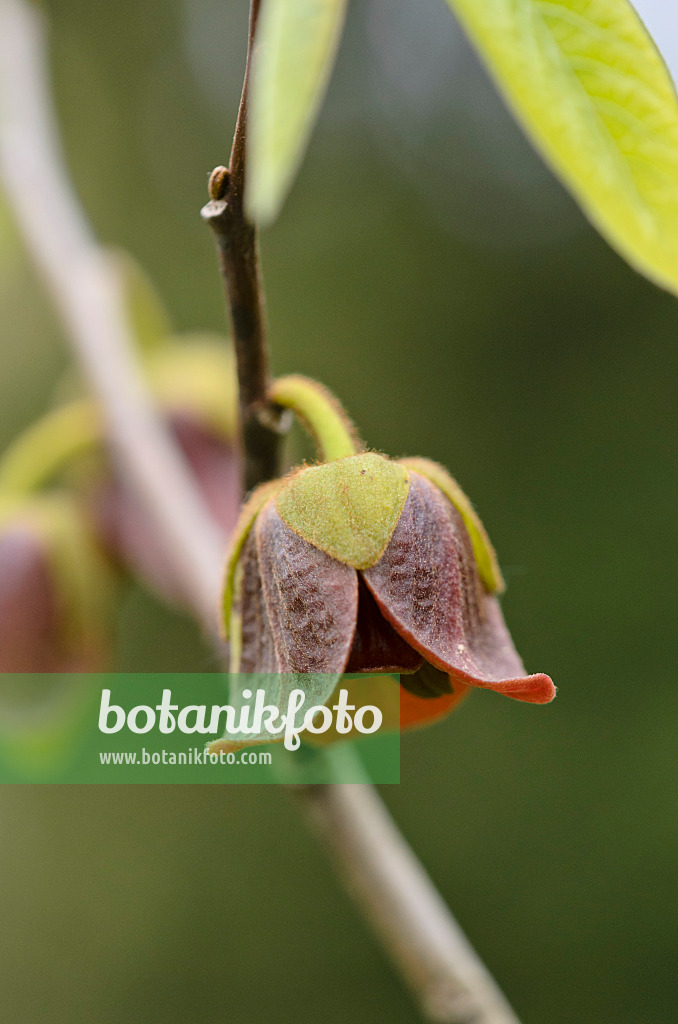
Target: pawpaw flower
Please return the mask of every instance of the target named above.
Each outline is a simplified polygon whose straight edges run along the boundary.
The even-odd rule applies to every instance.
[[[228,555],[224,600],[224,620],[231,651],[231,672],[342,675],[400,673],[400,726],[423,724],[447,713],[472,687],[485,688],[527,703],[548,703],[556,693],[551,679],[543,674],[527,675],[506,628],[498,600],[503,584],[496,557],[482,525],[461,488],[442,467],[423,458],[393,460],[377,453],[362,450],[339,405],[320,386],[297,377],[280,379],[273,387],[277,402],[292,408],[313,433],[323,455],[339,453],[339,457],[298,469],[255,490],[243,508]]]

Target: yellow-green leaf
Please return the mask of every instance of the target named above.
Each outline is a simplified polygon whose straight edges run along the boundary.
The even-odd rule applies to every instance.
[[[347,0],[270,0],[263,4],[257,31],[250,89],[248,124],[248,169],[246,200],[249,217],[261,224],[271,222],[277,215],[300,162],[328,82],[343,24]]]
[[[672,80],[647,31],[628,0],[447,0],[487,64],[513,110],[548,162],[574,195],[591,221],[628,262],[656,283],[678,293],[678,100]]]

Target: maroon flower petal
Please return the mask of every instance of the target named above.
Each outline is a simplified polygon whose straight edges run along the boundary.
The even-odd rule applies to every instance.
[[[105,635],[70,629],[65,597],[60,592],[50,556],[42,540],[29,528],[18,525],[6,528],[0,539],[0,673],[56,673],[105,671],[109,666],[109,653]]]
[[[369,672],[382,673],[413,673],[422,666],[423,657],[409,645],[383,617],[375,600],[363,580],[359,578],[358,623],[347,666],[345,671],[349,673]]]
[[[481,585],[468,536],[460,515],[434,486],[418,474],[411,472],[411,486],[402,515],[382,559],[362,574],[384,616],[408,643],[435,667],[467,685],[493,689],[520,700],[545,704],[555,696],[555,688],[549,677],[542,674],[527,676],[504,623],[497,600],[486,594]]]
[[[223,529],[226,536],[231,533],[237,521],[243,496],[242,459],[237,446],[191,415],[173,411],[169,417],[169,425],[179,446],[184,454],[204,500],[214,519]]]
[[[242,579],[234,607],[234,613],[240,616],[240,636],[241,648],[238,670],[242,672],[273,673],[279,671],[272,630],[268,619],[261,578],[256,538],[253,530],[246,540],[240,559],[240,565],[242,569]],[[236,631],[232,630],[232,642],[234,642]]]
[[[30,531],[17,527],[6,531],[0,540],[0,672],[48,672],[57,670],[59,661],[63,658],[63,644],[59,635],[59,609],[47,554],[36,536]]]
[[[301,673],[342,673],[347,663],[356,629],[358,609],[358,580],[356,571],[313,546],[288,527],[277,513],[274,502],[270,501],[259,514],[255,528],[260,568],[265,602],[279,664],[279,671]]]

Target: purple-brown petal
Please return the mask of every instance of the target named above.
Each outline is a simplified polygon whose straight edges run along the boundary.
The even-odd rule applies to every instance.
[[[498,601],[483,590],[476,567],[469,538],[459,513],[432,484],[411,471],[411,486],[403,512],[384,555],[374,566],[362,573],[383,614],[406,641],[434,666],[464,684],[492,689],[523,701],[545,703],[554,698],[555,689],[549,677],[542,674],[527,676],[504,623]]]
[[[59,633],[59,615],[54,585],[47,555],[39,540],[32,532],[17,527],[4,533],[0,541],[0,672],[48,672],[57,670],[57,663],[63,656],[63,646]]]
[[[240,638],[241,650],[237,667],[238,671],[250,673],[273,673],[279,671],[273,636],[268,618],[261,579],[256,538],[253,530],[246,540],[240,559],[242,577],[234,609],[235,614],[240,616]],[[236,643],[233,634],[231,642]]]
[[[339,562],[306,541],[284,523],[271,500],[263,508],[257,519],[255,530],[264,598],[279,664],[279,671],[301,673],[340,673],[344,671],[350,654],[357,622],[358,602],[358,580],[356,571],[349,566]]]
[[[5,529],[0,539],[0,673],[55,673],[104,671],[108,666],[108,648],[103,635],[79,631],[74,636],[68,628],[67,611],[64,597],[58,590],[58,580],[45,543],[31,529],[18,525]]]
[[[409,645],[383,617],[375,600],[363,580],[359,578],[358,622],[346,670],[349,673],[413,673],[422,666],[423,657]]]

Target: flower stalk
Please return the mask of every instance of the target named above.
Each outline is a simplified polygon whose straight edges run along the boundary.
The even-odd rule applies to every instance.
[[[327,462],[352,456],[364,450],[364,446],[353,424],[341,405],[328,389],[317,382],[299,375],[290,375],[275,380],[269,388],[268,397],[276,405],[291,411],[313,439],[320,462]]]

